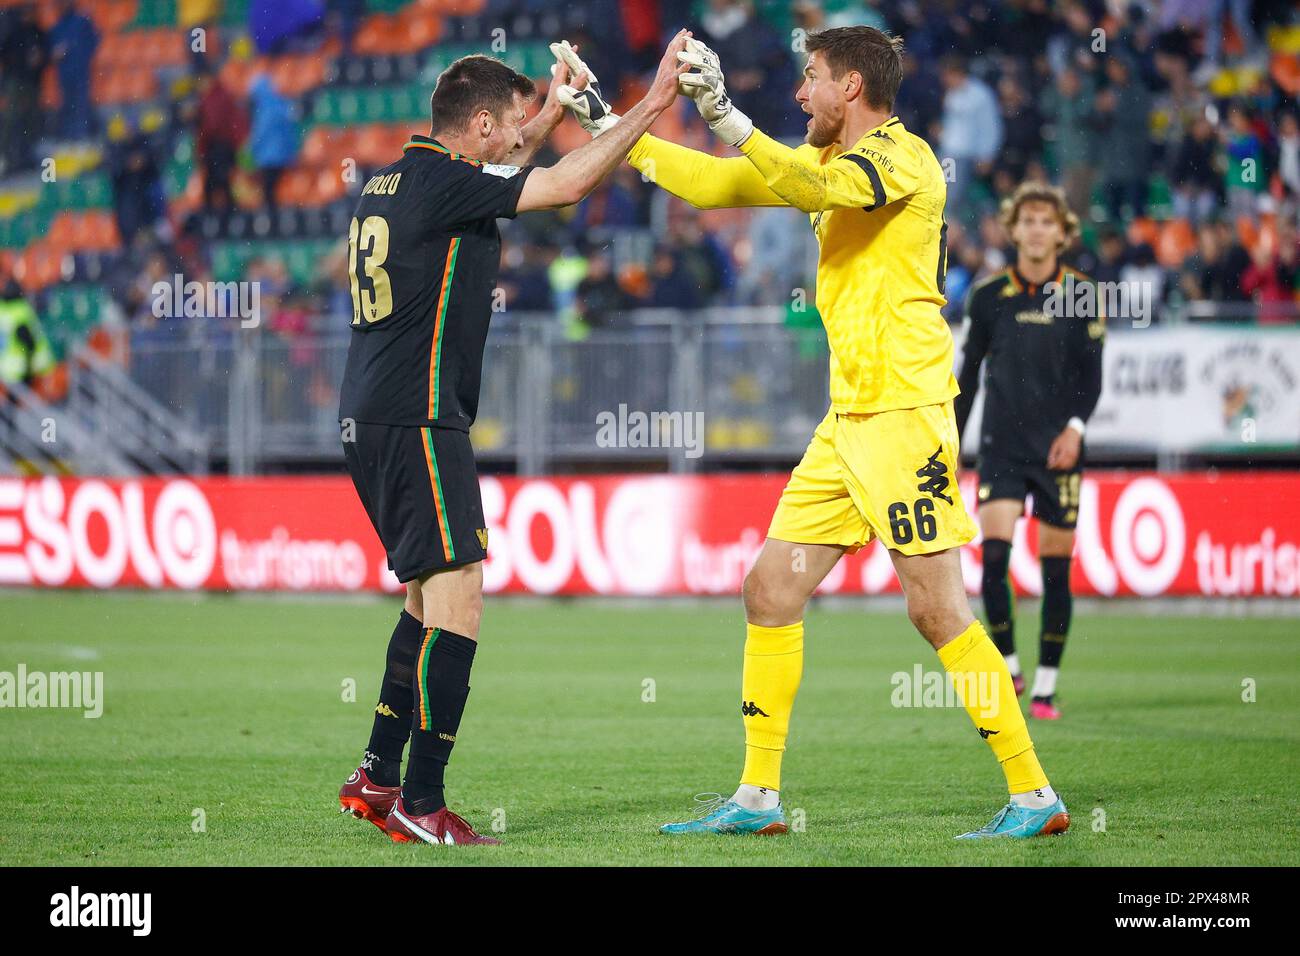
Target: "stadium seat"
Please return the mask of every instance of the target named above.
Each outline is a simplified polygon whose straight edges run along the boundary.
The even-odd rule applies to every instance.
[[[1186,219],[1173,219],[1161,225],[1155,248],[1158,263],[1167,268],[1178,268],[1189,254],[1196,249],[1196,233]]]

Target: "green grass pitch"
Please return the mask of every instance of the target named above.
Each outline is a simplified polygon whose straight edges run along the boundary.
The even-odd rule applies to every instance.
[[[449,800],[482,831],[503,820],[505,847],[461,848],[394,845],[373,826],[337,813],[336,789],[361,757],[397,601],[0,591],[0,671],[103,671],[106,705],[99,720],[68,710],[0,709],[0,757],[11,776],[0,825],[0,859],[7,865],[431,864],[866,865],[1294,865],[1299,855],[1300,679],[1296,619],[1167,617],[1078,612],[1061,682],[1064,721],[1031,724],[1041,759],[1072,812],[1072,829],[1063,837],[1020,842],[954,843],[953,834],[983,824],[1005,800],[1001,772],[961,709],[893,707],[891,674],[939,663],[899,612],[810,611],[804,676],[785,764],[785,804],[803,821],[801,831],[777,838],[666,838],[655,826],[688,815],[695,792],[733,789],[743,756],[738,701],[742,621],[738,602],[626,605],[489,598],[467,713],[449,773]],[[1034,632],[1033,606],[1021,606],[1021,634]],[[1243,680],[1255,680],[1257,701],[1243,702]],[[356,702],[343,700],[346,681],[355,680]],[[196,810],[204,812],[205,832],[195,832]],[[1022,637],[1022,659],[1037,656]]]

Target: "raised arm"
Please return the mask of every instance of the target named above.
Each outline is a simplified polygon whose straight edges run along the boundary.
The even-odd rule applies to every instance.
[[[677,77],[688,68],[678,62],[677,55],[684,47],[688,32],[679,32],[667,49],[653,84],[643,100],[617,122],[611,124],[590,142],[566,155],[553,167],[533,170],[524,185],[517,208],[520,212],[539,209],[555,208],[576,203],[587,195],[621,162],[633,145],[677,96]]]
[[[720,158],[645,134],[639,139],[627,157],[628,162],[648,179],[672,194],[700,209],[770,206],[787,206],[787,202],[768,187],[759,171],[744,157]]]
[[[809,213],[838,208],[863,208],[872,210],[907,194],[899,190],[892,196],[887,195],[880,172],[872,161],[858,152],[845,154],[823,165],[814,160],[814,151],[792,149],[755,129],[740,148],[768,188],[790,205]]]

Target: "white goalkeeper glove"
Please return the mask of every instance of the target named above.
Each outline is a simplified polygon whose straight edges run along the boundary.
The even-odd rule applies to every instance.
[[[619,117],[613,113],[609,105],[603,98],[597,79],[567,40],[550,44],[550,50],[559,62],[550,69],[553,77],[562,63],[568,70],[571,79],[575,80],[585,72],[588,84],[581,90],[569,84],[562,85],[557,92],[557,100],[572,113],[583,128],[594,138],[617,123]]]
[[[679,78],[679,91],[693,99],[700,114],[717,137],[728,145],[738,147],[748,139],[754,130],[752,120],[734,105],[727,93],[718,55],[707,46],[694,38],[688,38],[685,51],[678,53],[678,60],[693,67]]]

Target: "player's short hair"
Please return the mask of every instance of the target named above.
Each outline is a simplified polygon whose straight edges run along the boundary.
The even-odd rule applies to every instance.
[[[1080,233],[1080,218],[1070,209],[1063,191],[1059,188],[1046,183],[1035,181],[1027,181],[1020,184],[1012,195],[1002,201],[1000,212],[1001,222],[1009,237],[1019,217],[1021,209],[1026,203],[1035,202],[1047,203],[1053,207],[1062,228],[1063,240],[1060,249],[1068,248]]]
[[[480,110],[486,109],[499,120],[513,105],[516,92],[528,100],[536,96],[536,87],[532,80],[498,60],[484,55],[474,54],[457,59],[440,74],[431,97],[431,133],[459,130]]]
[[[857,71],[862,76],[867,105],[892,111],[895,99],[902,80],[902,39],[870,26],[846,26],[811,33],[806,37],[805,49],[808,54],[820,51],[834,79],[838,80],[849,70]]]

